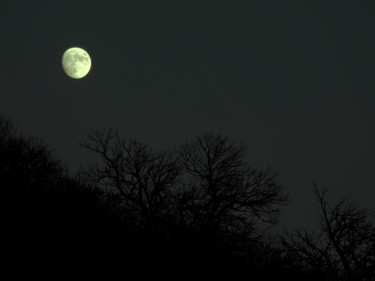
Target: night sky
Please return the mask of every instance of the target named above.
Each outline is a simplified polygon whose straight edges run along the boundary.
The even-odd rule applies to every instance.
[[[280,180],[289,194],[293,203],[282,212],[280,227],[313,229],[317,224],[318,207],[312,192],[312,180],[318,180],[318,186],[329,189],[328,200],[333,203],[345,195],[349,196],[359,205],[374,211],[375,153],[375,4],[373,0],[350,1],[313,0],[224,1],[220,0],[96,1],[25,1],[4,0],[0,7],[0,57],[0,113],[13,120],[20,132],[38,137],[48,144],[56,154],[74,170],[95,158],[78,143],[85,141],[91,130],[101,128],[115,128],[124,137],[137,139],[157,149],[171,148],[204,132],[220,133],[248,146],[248,163],[255,168],[271,167],[280,173]],[[62,70],[61,58],[65,50],[74,46],[83,48],[91,55],[92,67],[87,77],[78,80],[69,78]]]

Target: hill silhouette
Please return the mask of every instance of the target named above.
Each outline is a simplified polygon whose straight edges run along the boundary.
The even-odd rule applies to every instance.
[[[374,265],[370,250],[362,271],[353,271],[353,276],[346,276],[343,271],[334,275],[331,267],[322,263],[320,267],[306,266],[305,257],[296,253],[296,240],[288,240],[292,235],[283,236],[277,244],[278,238],[266,235],[268,228],[277,222],[278,206],[285,206],[286,197],[282,192],[282,187],[277,181],[277,174],[269,170],[250,170],[240,161],[243,150],[223,137],[206,134],[198,142],[186,143],[179,152],[180,158],[163,153],[157,153],[138,142],[122,142],[124,151],[118,146],[98,147],[93,144],[85,146],[101,154],[112,149],[113,155],[106,154],[104,166],[94,166],[73,176],[69,175],[66,168],[40,140],[20,135],[9,120],[0,118],[0,175],[2,218],[2,254],[5,259],[4,265],[15,273],[24,271],[60,275],[76,272],[86,275],[105,274],[106,278],[119,274],[130,279],[148,277],[170,279],[204,276],[211,278],[238,278],[243,275],[249,280],[271,280],[277,278],[292,280],[354,280],[360,273],[364,277],[360,280],[372,280]],[[368,243],[361,246],[374,247],[373,236],[368,236]],[[303,252],[311,246],[300,242],[298,250]],[[119,137],[115,135],[103,134],[96,137]],[[337,270],[341,269],[339,260],[335,260]],[[151,195],[156,196],[154,201],[147,201]],[[112,177],[113,181],[102,181],[106,177]],[[96,144],[104,139],[94,138]],[[323,197],[318,197],[325,208]],[[367,233],[374,230],[368,226]],[[350,209],[354,214],[357,209]],[[142,187],[144,194],[140,196]],[[204,153],[198,152],[203,148]]]

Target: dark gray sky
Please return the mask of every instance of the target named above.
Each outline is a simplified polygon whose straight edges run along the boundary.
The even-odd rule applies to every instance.
[[[375,2],[371,0],[352,1],[308,0],[228,1],[217,0],[99,1],[20,1],[6,0],[1,2],[0,15],[0,113],[12,119],[23,133],[40,137],[65,161],[74,169],[90,160],[90,154],[78,145],[95,128],[115,128],[125,137],[136,138],[156,148],[170,148],[205,131],[221,133],[247,145],[250,165],[257,168],[263,168],[269,165],[281,174],[280,179],[294,202],[283,211],[281,225],[292,228],[312,228],[316,226],[317,208],[312,192],[312,180],[317,179],[320,186],[329,188],[329,199],[333,202],[347,194],[358,204],[374,211],[375,185],[375,110]],[[92,60],[92,68],[89,75],[79,81],[65,75],[61,66],[61,58],[64,51],[74,45],[88,50]]]

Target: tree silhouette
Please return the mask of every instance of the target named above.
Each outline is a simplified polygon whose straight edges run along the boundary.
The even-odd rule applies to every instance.
[[[32,192],[43,192],[43,189],[50,187],[53,182],[63,176],[65,169],[61,162],[55,158],[45,144],[35,138],[27,138],[17,134],[12,122],[1,117],[0,120],[0,180],[2,184],[3,192],[10,192],[16,195],[24,194]]]
[[[84,147],[100,156],[103,162],[102,165],[92,164],[85,170],[80,171],[81,176],[94,183],[110,191],[114,191],[121,199],[125,212],[132,215],[132,222],[139,227],[151,229],[156,228],[160,223],[161,218],[167,216],[172,198],[172,193],[171,189],[177,181],[180,170],[177,158],[166,152],[154,152],[146,145],[134,140],[130,140],[122,139],[118,134],[112,130],[95,130],[89,136],[89,142],[80,144]]]
[[[216,134],[204,133],[193,141],[183,143],[177,151],[184,169],[184,183],[180,198],[180,219],[210,236],[215,233],[221,233],[231,236],[244,236],[255,235],[255,229],[261,224],[269,227],[277,222],[280,206],[287,204],[287,195],[283,195],[283,188],[277,181],[278,174],[274,172],[269,168],[262,170],[253,169],[248,166],[245,160],[246,151],[244,145],[237,145],[226,137]]]
[[[110,195],[105,193],[100,189],[67,175],[65,167],[41,141],[35,138],[27,138],[18,134],[12,122],[0,117],[0,191],[2,237],[2,257],[5,257],[7,263],[4,267],[15,265],[17,269],[25,267],[46,268],[57,266],[61,269],[68,270],[70,264],[78,262],[81,266],[89,261],[93,262],[99,262],[102,267],[107,260],[115,261],[113,257],[115,253],[119,254],[116,249],[123,249],[124,239],[128,235],[122,226],[122,218],[118,211],[117,204]],[[128,247],[127,252],[122,254],[122,263],[126,256],[128,261],[132,258],[132,248]]]
[[[228,137],[205,133],[191,142],[185,142],[172,152],[155,152],[146,145],[134,140],[122,139],[114,130],[95,130],[89,136],[89,142],[81,145],[101,157],[102,163],[91,165],[74,177],[67,174],[66,169],[45,144],[35,138],[26,138],[16,132],[12,123],[0,117],[0,176],[2,215],[2,254],[18,268],[34,266],[38,268],[53,268],[54,272],[69,271],[74,268],[83,271],[101,268],[108,272],[116,271],[130,275],[152,272],[153,277],[175,278],[174,270],[196,274],[204,272],[211,277],[222,277],[226,274],[235,279],[234,274],[247,276],[252,279],[325,280],[374,280],[374,227],[365,219],[369,216],[366,211],[355,207],[346,199],[332,208],[327,205],[324,193],[315,188],[315,194],[321,207],[321,229],[315,233],[299,232],[282,236],[283,248],[275,243],[276,239],[262,231],[277,223],[279,208],[287,203],[287,197],[277,179],[278,175],[269,168],[262,170],[251,169],[245,161],[245,147],[229,141]]]
[[[281,237],[281,241],[285,248],[288,256],[297,263],[306,268],[324,273],[332,279],[329,280],[374,280],[375,276],[375,227],[369,221],[369,214],[366,209],[357,207],[347,198],[343,198],[334,207],[329,207],[325,196],[327,191],[318,189],[316,183],[314,183],[314,192],[320,207],[320,228],[318,232],[297,231],[294,233],[286,233]]]
[[[287,203],[287,196],[283,194],[283,188],[277,181],[277,174],[270,169],[262,170],[250,169],[244,160],[245,154],[245,146],[237,146],[226,138],[219,135],[204,134],[194,142],[184,144],[172,152],[155,152],[146,145],[134,140],[121,138],[116,131],[103,129],[90,132],[89,141],[80,145],[99,156],[101,160],[98,164],[90,164],[87,168],[80,171],[81,178],[106,190],[115,193],[121,202],[122,209],[128,220],[128,225],[136,231],[142,230],[155,236],[167,232],[168,241],[163,241],[165,255],[176,255],[176,251],[186,254],[177,256],[188,263],[201,261],[202,264],[213,264],[229,257],[235,252],[241,251],[240,245],[260,237],[260,225],[267,227],[274,225],[277,221],[279,208]],[[146,241],[152,240],[148,234]]]

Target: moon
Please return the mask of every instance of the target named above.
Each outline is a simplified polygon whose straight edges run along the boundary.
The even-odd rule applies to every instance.
[[[87,75],[90,70],[91,66],[91,59],[89,55],[84,49],[77,47],[72,47],[65,51],[62,57],[62,66],[65,73],[70,77],[75,79],[79,79],[82,78]]]

